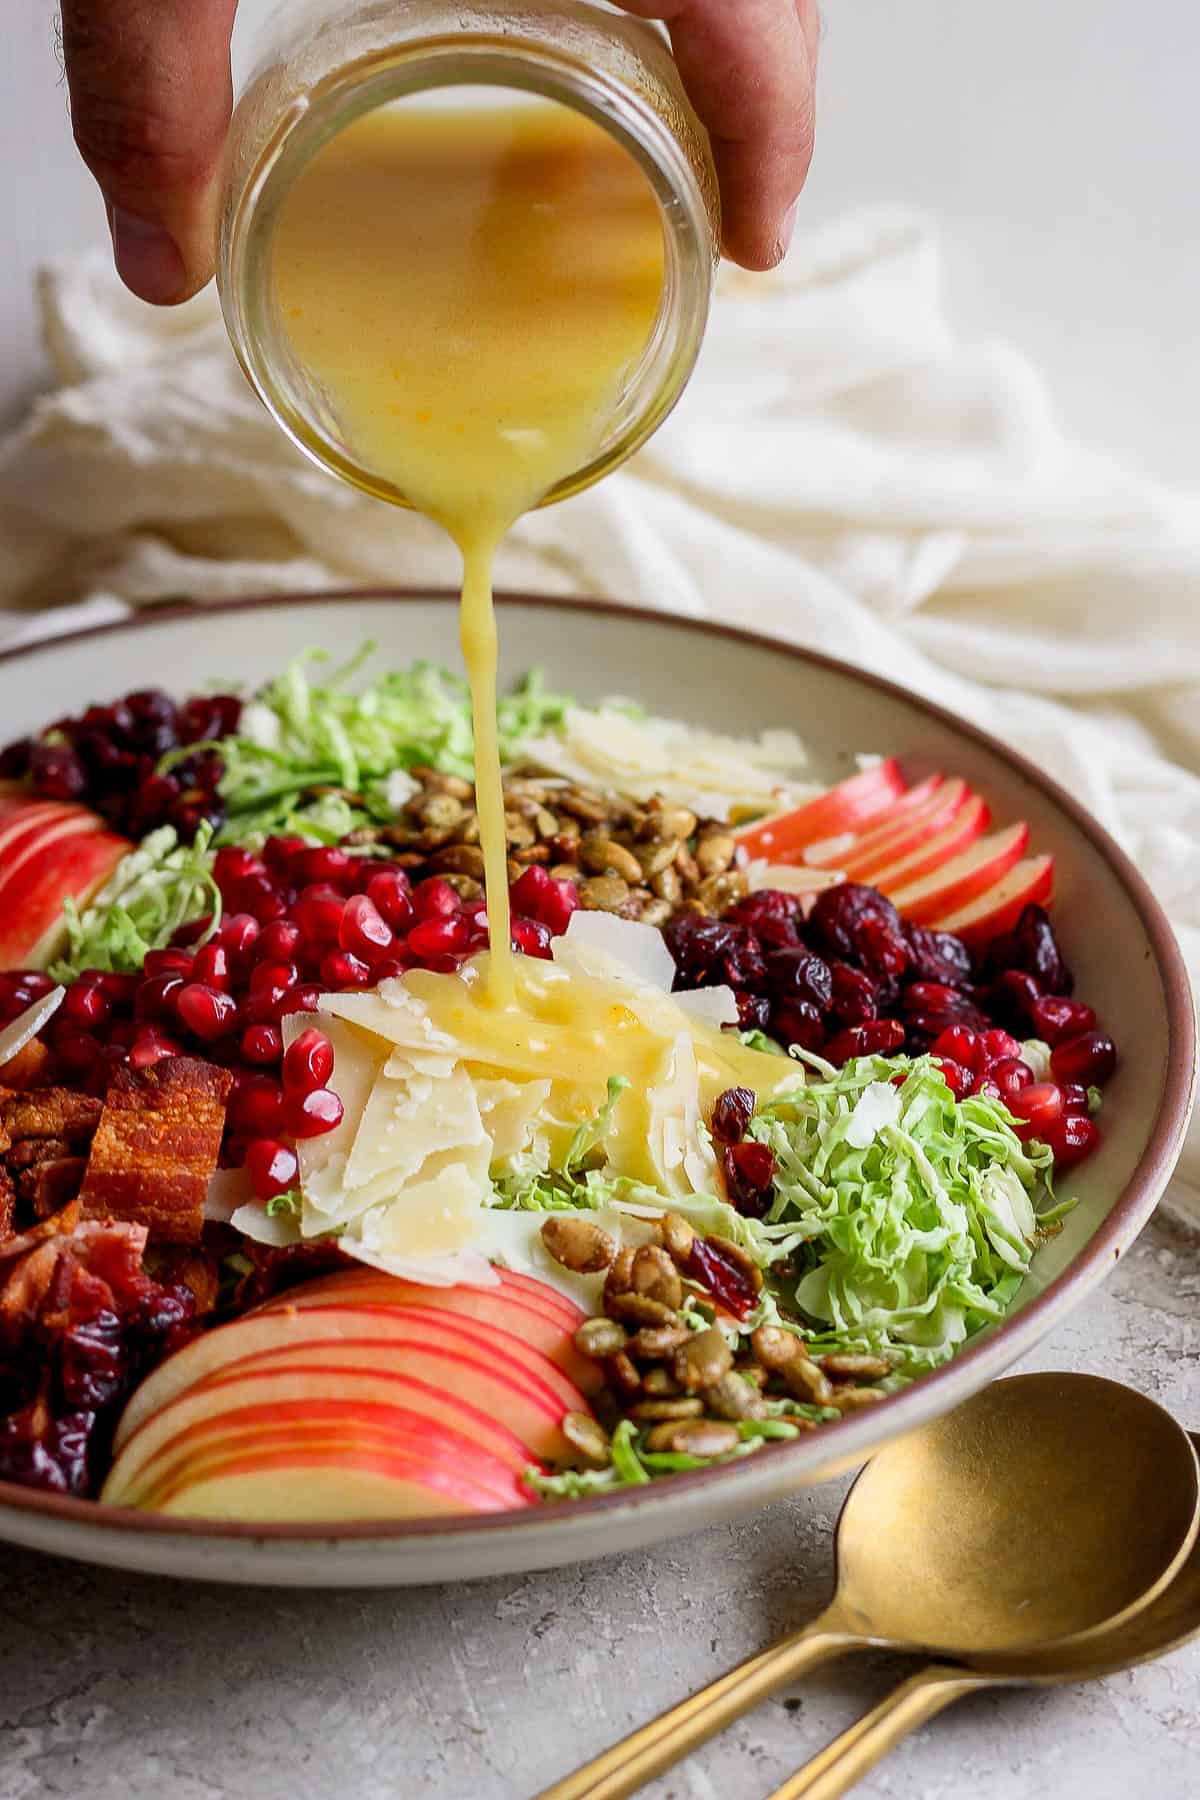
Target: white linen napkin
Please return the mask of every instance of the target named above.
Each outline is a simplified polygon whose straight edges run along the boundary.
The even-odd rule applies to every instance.
[[[754,626],[876,669],[961,712],[1038,760],[1113,830],[1169,909],[1195,976],[1200,962],[1200,494],[1177,494],[1064,440],[1038,372],[1012,347],[963,335],[946,316],[937,238],[922,220],[891,210],[857,214],[816,234],[768,278],[725,269],[701,364],[677,413],[628,467],[585,495],[522,520],[499,557],[500,583],[566,594],[591,593]],[[128,296],[99,253],[51,268],[40,282],[46,339],[58,383],[0,450],[0,641],[37,636],[171,595],[207,598],[352,582],[438,584],[455,579],[455,557],[434,527],[350,491],[308,464],[273,425],[238,372],[211,291],[176,311],[154,311]],[[1171,1199],[1200,1223],[1200,1133],[1195,1133]]]

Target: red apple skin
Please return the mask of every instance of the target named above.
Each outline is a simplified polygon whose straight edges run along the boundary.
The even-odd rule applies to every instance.
[[[269,1302],[263,1310],[276,1310],[285,1304],[305,1308],[328,1302],[375,1305],[404,1310],[414,1307],[450,1312],[485,1326],[491,1323],[547,1355],[585,1395],[596,1392],[604,1382],[600,1364],[576,1350],[572,1333],[565,1330],[561,1322],[507,1287],[484,1288],[463,1284],[438,1289],[384,1275],[358,1282],[351,1271],[336,1286],[324,1280],[311,1284],[299,1301],[292,1292]],[[577,1322],[582,1323],[584,1316],[580,1311]]]
[[[128,840],[103,830],[99,817],[82,808],[70,808],[28,833],[10,840],[9,851],[0,861],[0,969],[41,967],[53,957],[65,933],[62,915],[63,903],[69,898],[82,908],[107,879],[120,861],[134,847]]]
[[[914,923],[927,924],[946,911],[963,907],[996,883],[1017,863],[1028,843],[1029,829],[1025,821],[978,841],[923,880],[897,886],[884,877],[879,878],[878,885],[888,896],[901,914]]]
[[[401,1406],[359,1404],[348,1409],[333,1399],[241,1407],[210,1417],[177,1435],[173,1444],[132,1472],[131,1479],[105,1485],[117,1504],[152,1505],[157,1492],[180,1481],[191,1486],[206,1466],[231,1456],[256,1456],[279,1449],[300,1450],[320,1445],[350,1449],[367,1447],[456,1468],[469,1480],[507,1496],[534,1463],[518,1443],[516,1457],[495,1455],[492,1447],[451,1422]]]
[[[1054,879],[1054,859],[1051,854],[1018,862],[1002,879],[969,904],[939,915],[929,923],[937,929],[951,931],[960,936],[974,950],[979,950],[994,938],[1012,930],[1025,906],[1031,904],[1047,905],[1053,897]]]
[[[887,815],[881,825],[858,837],[840,856],[833,852],[827,860],[830,865],[840,867],[849,879],[870,881],[876,872],[898,862],[961,819],[963,813],[969,806],[982,807],[983,803],[959,777],[941,784],[933,797],[920,806]]]
[[[2,881],[8,865],[14,861],[31,836],[51,825],[79,818],[82,810],[66,803],[27,801],[23,804],[0,811],[0,881]],[[93,815],[87,815],[96,829],[101,821]]]
[[[972,796],[941,829],[910,844],[898,857],[878,862],[869,874],[847,870],[848,879],[861,880],[886,892],[908,888],[947,867],[982,836],[990,819],[989,808],[980,796]]]
[[[573,1300],[543,1280],[524,1273],[496,1266],[495,1270],[501,1290],[560,1324],[572,1335],[588,1316]],[[262,1310],[294,1302],[298,1294],[303,1298],[328,1292],[332,1295],[346,1289],[361,1289],[365,1284],[378,1287],[385,1295],[402,1286],[424,1294],[430,1290],[375,1269],[369,1265],[361,1264],[354,1267],[338,1270],[266,1302]]]
[[[454,1395],[414,1379],[397,1386],[395,1398],[378,1402],[359,1395],[357,1383],[351,1392],[328,1396],[334,1374],[341,1384],[345,1371],[322,1368],[315,1373],[293,1372],[285,1383],[271,1374],[257,1384],[249,1375],[237,1387],[242,1396],[261,1390],[271,1397],[252,1404],[243,1399],[228,1407],[229,1392],[214,1394],[202,1385],[163,1410],[158,1430],[172,1432],[145,1455],[126,1450],[113,1471],[123,1504],[139,1504],[141,1494],[185,1458],[190,1460],[235,1439],[251,1448],[263,1447],[272,1439],[290,1443],[300,1433],[334,1438],[346,1430],[383,1437],[398,1430],[411,1431],[423,1423],[461,1436],[518,1476],[539,1463],[525,1443],[503,1425]],[[282,1392],[297,1393],[310,1384],[313,1392],[297,1399],[279,1397]]]
[[[884,813],[906,790],[896,759],[888,759],[844,780],[799,808],[752,823],[735,833],[739,845],[752,857],[780,864],[798,860],[806,846],[853,831]]]
[[[350,1412],[401,1409],[449,1422],[461,1419],[470,1433],[480,1413],[488,1422],[476,1435],[502,1461],[511,1461],[500,1445],[520,1444],[526,1463],[563,1462],[570,1452],[560,1426],[565,1412],[558,1400],[522,1373],[472,1355],[411,1342],[401,1345],[371,1339],[342,1344],[316,1342],[248,1359],[183,1390],[143,1421],[118,1450],[102,1497],[108,1499],[120,1492],[136,1491],[146,1470],[163,1449],[208,1421],[263,1407],[263,1417],[280,1417],[280,1409],[293,1404],[320,1420],[328,1403]]]
[[[409,1453],[343,1444],[315,1447],[285,1447],[254,1454],[247,1452],[207,1465],[198,1481],[188,1482],[186,1475],[156,1493],[149,1505],[153,1510],[183,1516],[245,1518],[245,1501],[239,1502],[238,1485],[248,1477],[270,1474],[279,1477],[277,1506],[265,1517],[293,1523],[326,1523],[363,1517],[398,1519],[517,1510],[533,1504],[533,1497],[516,1478],[506,1474],[502,1482],[484,1484],[474,1467],[466,1470],[428,1455],[414,1440]],[[361,1476],[374,1476],[395,1487],[384,1490],[393,1503],[385,1510],[377,1504],[365,1509],[359,1499]],[[328,1470],[337,1484],[331,1504],[323,1484],[313,1483],[313,1471]]]

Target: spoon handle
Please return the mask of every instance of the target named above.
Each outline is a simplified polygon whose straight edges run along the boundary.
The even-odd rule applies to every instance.
[[[535,1800],[622,1800],[741,1715],[805,1671],[835,1657],[865,1645],[865,1641],[841,1628],[832,1608],[805,1628],[748,1660],[646,1725],[539,1795]]]
[[[959,1667],[931,1664],[907,1679],[853,1725],[849,1727],[767,1797],[772,1800],[837,1800],[861,1780],[885,1755],[909,1733],[966,1693],[990,1685],[990,1678]]]

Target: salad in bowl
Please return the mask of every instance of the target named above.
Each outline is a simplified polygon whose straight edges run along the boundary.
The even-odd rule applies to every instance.
[[[951,768],[913,778],[877,744],[832,788],[812,781],[805,743],[788,730],[740,740],[644,713],[624,698],[582,707],[529,675],[498,707],[519,1016],[487,1006],[488,930],[468,702],[461,682],[437,665],[331,670],[316,656],[296,660],[252,694],[136,691],[57,720],[0,755],[0,1480],[175,1517],[271,1522],[420,1519],[539,1508],[756,1455],[886,1401],[1001,1319],[1072,1202],[1060,1179],[1098,1147],[1117,1049],[1063,961],[1053,923],[1054,860]]]

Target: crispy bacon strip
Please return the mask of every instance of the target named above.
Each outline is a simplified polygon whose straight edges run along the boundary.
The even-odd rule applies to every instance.
[[[75,1148],[86,1147],[101,1117],[103,1103],[97,1098],[60,1087],[50,1087],[18,1092],[0,1091],[0,1129],[13,1145],[32,1139],[62,1140]]]
[[[232,1076],[222,1068],[195,1058],[167,1058],[141,1071],[118,1069],[114,1074],[92,1142],[87,1171],[79,1198],[86,1214],[107,1215],[146,1224],[155,1240],[172,1243],[199,1244],[203,1225],[203,1211],[209,1180],[217,1164]]]

